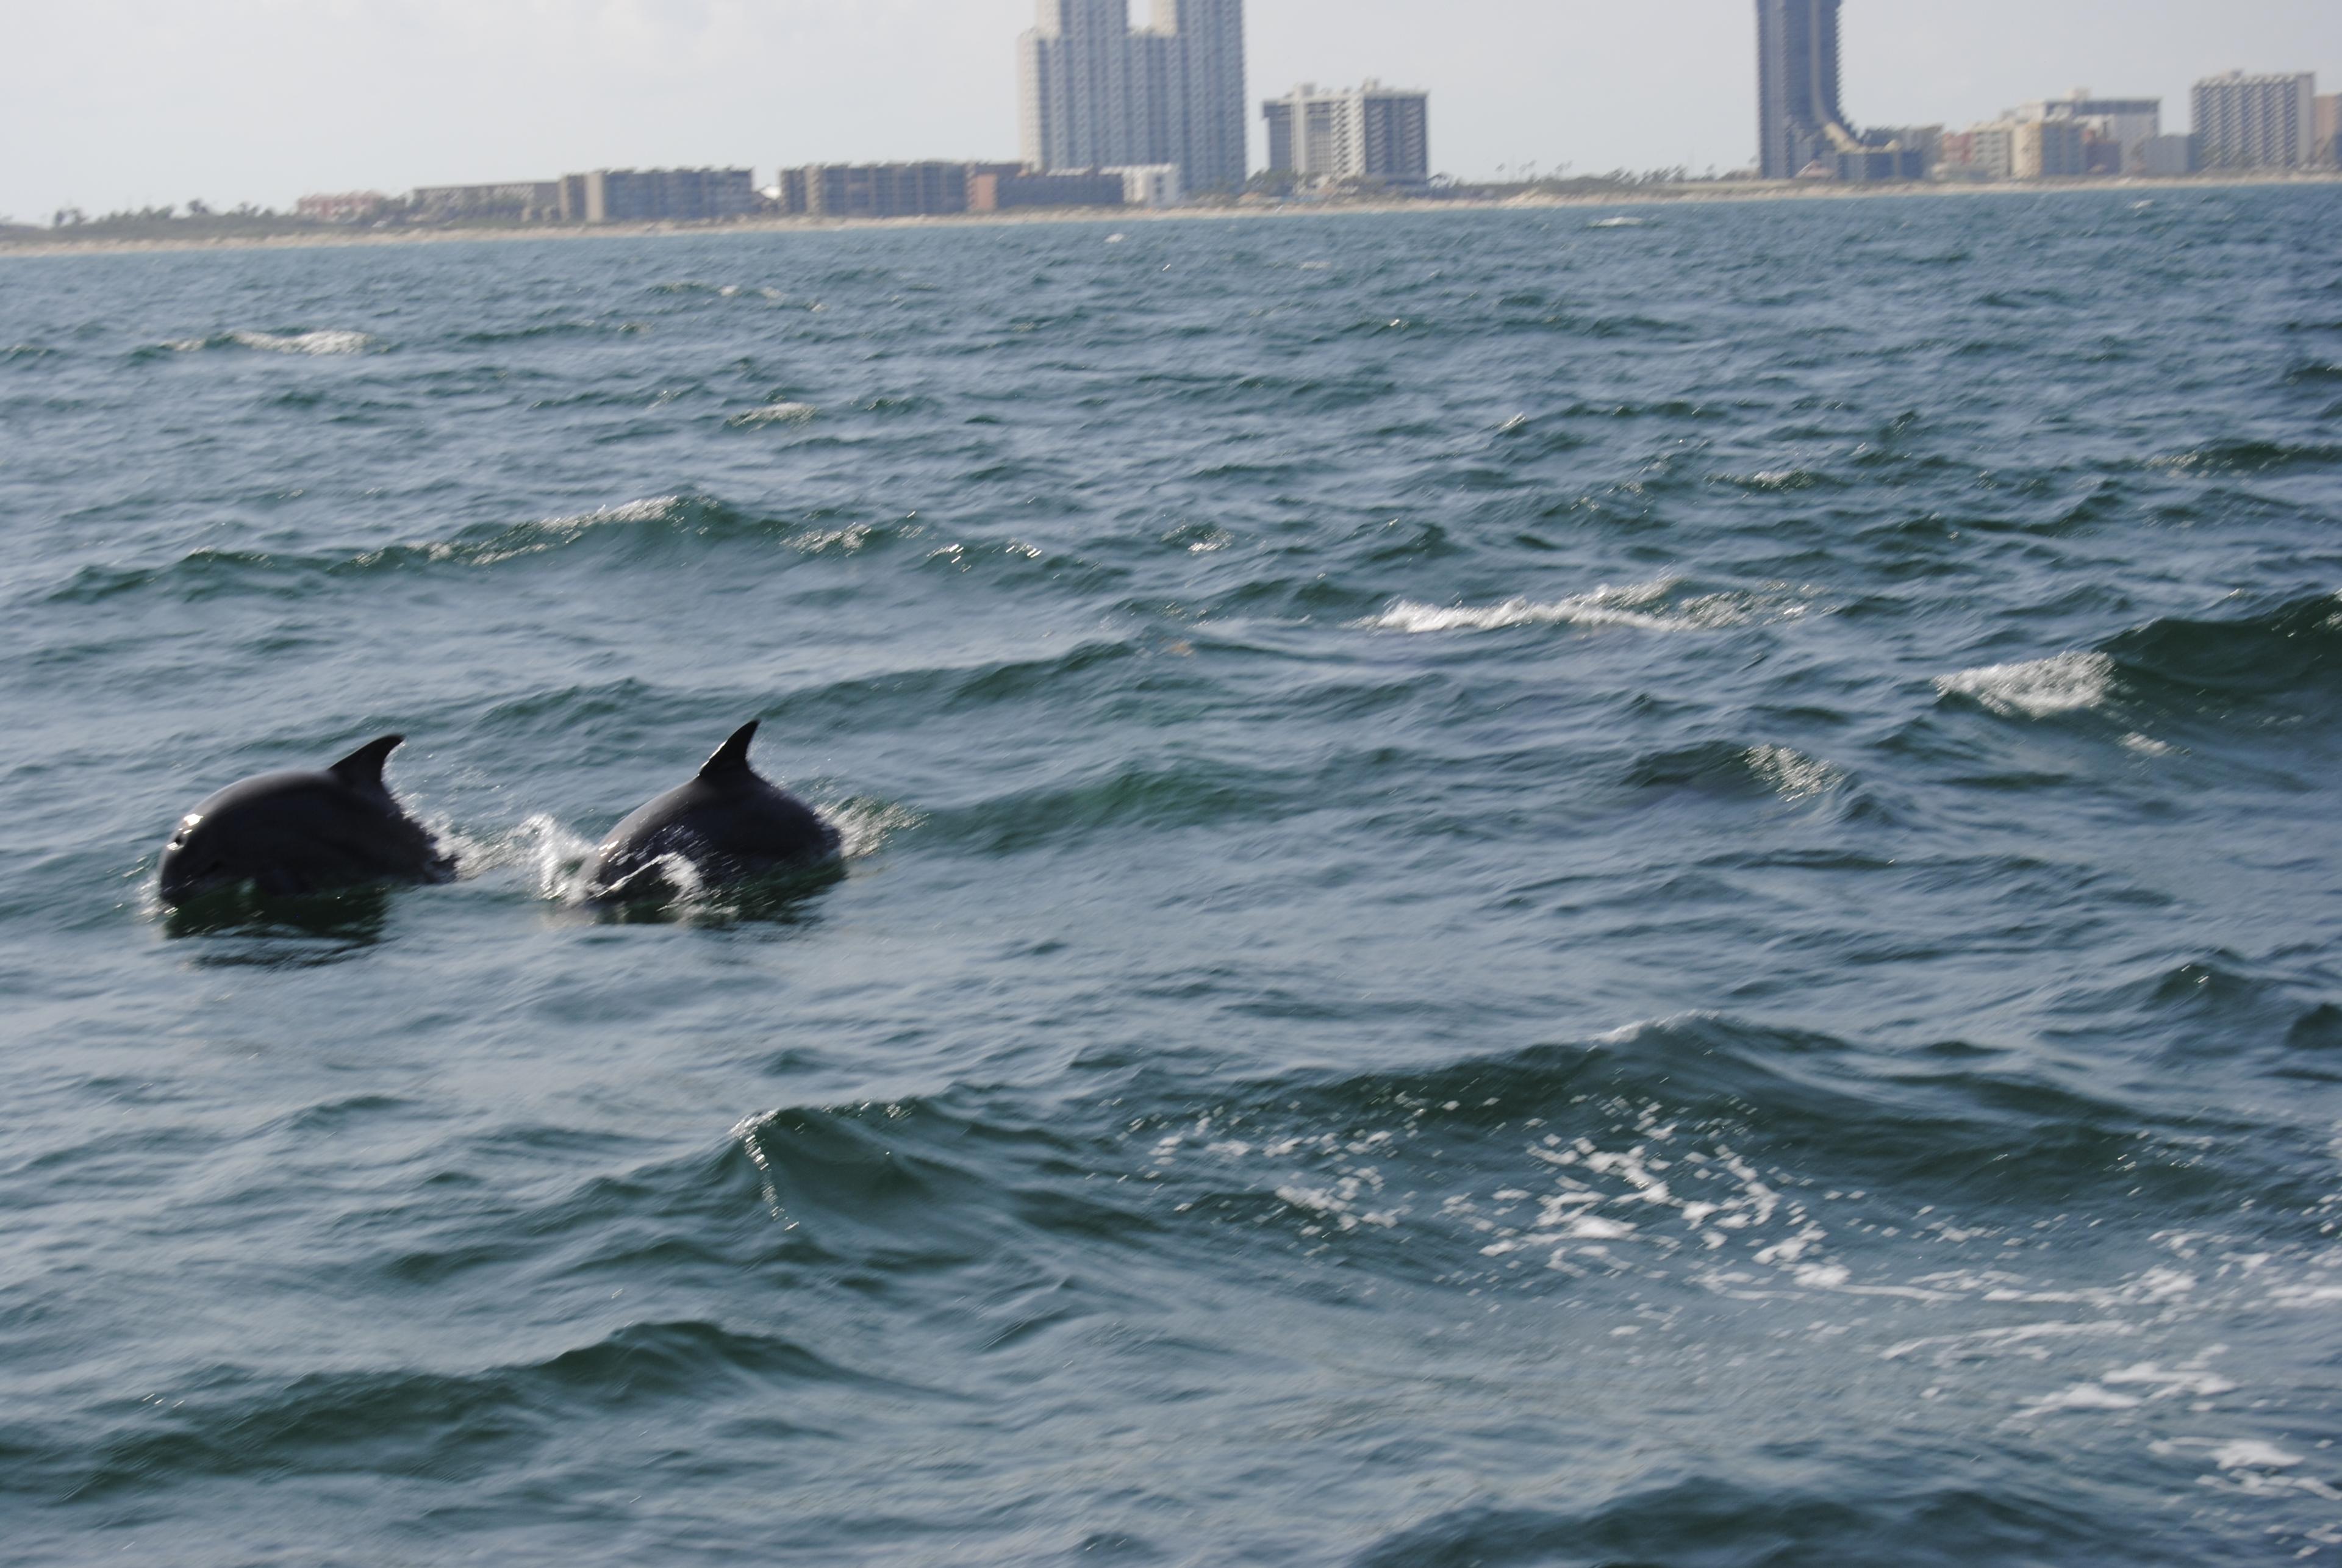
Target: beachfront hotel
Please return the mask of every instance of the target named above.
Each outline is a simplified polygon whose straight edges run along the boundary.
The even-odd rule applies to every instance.
[[[1390,88],[1370,79],[1358,88],[1329,93],[1306,85],[1262,105],[1268,134],[1268,166],[1272,171],[1313,180],[1371,182],[1394,186],[1422,185],[1429,176],[1426,93]]]
[[[2305,168],[2320,162],[2315,143],[2316,77],[2311,74],[2247,75],[2240,71],[2198,82],[2194,88],[2194,116],[2199,155],[2205,167],[2216,169]]]
[[[1040,0],[1038,25],[1018,41],[1022,155],[1029,167],[1046,173],[1174,165],[1186,192],[1232,191],[1242,186],[1246,175],[1244,20],[1242,0],[1156,0],[1151,26],[1133,31],[1126,0]]]

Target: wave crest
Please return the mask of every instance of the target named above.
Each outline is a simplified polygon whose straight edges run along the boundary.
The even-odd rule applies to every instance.
[[[2095,708],[2104,702],[2113,686],[2116,673],[2113,659],[2103,654],[2076,652],[2038,660],[1982,667],[1939,678],[1935,684],[1944,695],[1964,698],[2003,716],[2039,717]]]
[[[734,428],[748,428],[780,424],[805,424],[814,419],[820,411],[813,404],[802,402],[782,401],[750,409],[729,417],[726,423]]]
[[[1967,670],[1935,682],[1942,695],[1967,700],[2002,716],[2038,718],[2132,704],[2190,709],[2327,690],[2342,684],[2342,594],[2319,593],[2230,621],[2165,617],[2108,639],[2094,649],[2071,651],[2042,659]]]
[[[253,330],[235,330],[203,337],[172,341],[162,345],[170,352],[191,353],[226,348],[239,348],[255,352],[318,356],[362,354],[378,346],[379,340],[362,331],[341,329],[316,329],[295,332],[274,333]]]
[[[1545,603],[1518,596],[1489,606],[1440,606],[1404,600],[1395,602],[1380,614],[1357,624],[1363,628],[1415,634],[1499,630],[1527,626],[1624,627],[1657,632],[1718,631],[1762,622],[1795,619],[1807,613],[1808,604],[1783,591],[1733,591],[1687,595],[1679,581],[1671,579],[1618,588],[1606,585],[1591,593]]]

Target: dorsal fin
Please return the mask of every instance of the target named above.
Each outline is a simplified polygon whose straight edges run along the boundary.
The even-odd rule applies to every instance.
[[[709,758],[697,775],[702,779],[712,780],[734,777],[753,772],[748,760],[750,745],[759,728],[761,721],[752,721],[737,731]]]
[[[373,741],[331,766],[328,771],[350,787],[387,792],[383,774],[387,759],[405,741],[404,735],[391,734]]]

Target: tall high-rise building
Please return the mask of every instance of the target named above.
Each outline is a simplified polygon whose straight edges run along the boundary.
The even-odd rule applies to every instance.
[[[1831,162],[1839,152],[1851,152],[1860,144],[1847,126],[1840,105],[1839,23],[1840,0],[1757,0],[1760,170],[1767,179],[1793,179],[1817,162]]]
[[[1241,186],[1246,175],[1243,0],[1156,0],[1152,26],[1134,33],[1129,25],[1128,0],[1040,0],[1038,25],[1018,41],[1022,149],[1027,165],[1046,172],[1173,164],[1191,191],[1229,190]]]
[[[2342,95],[2321,95],[2315,101],[2315,149],[2320,161],[2327,167],[2342,166]]]
[[[1281,99],[1270,100],[1262,106],[1268,131],[1270,169],[1308,178],[1374,181],[1395,185],[1421,185],[1429,175],[1426,93],[1389,88],[1371,79],[1356,89],[1326,94],[1306,85]]]
[[[1817,171],[1827,177],[1856,182],[1918,179],[1927,175],[1927,155],[1885,134],[1856,135],[1840,108],[1839,0],[1756,0],[1758,55],[1760,171],[1767,179],[1792,179]]]
[[[1166,41],[1157,46],[1181,62],[1177,115],[1166,115],[1165,143],[1139,163],[1176,163],[1189,190],[1233,190],[1242,187],[1247,173],[1247,97],[1243,0],[1156,0],[1152,36]]]
[[[2195,128],[2202,166],[2210,169],[2311,167],[2317,160],[2315,135],[2316,78],[2312,74],[2257,75],[2235,72],[2197,83],[2194,89]]]

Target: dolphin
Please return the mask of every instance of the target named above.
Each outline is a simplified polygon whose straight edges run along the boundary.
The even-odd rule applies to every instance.
[[[267,896],[306,895],[384,882],[433,883],[453,879],[455,863],[441,852],[432,834],[405,813],[383,782],[384,764],[405,737],[393,734],[375,740],[321,772],[286,772],[248,778],[205,799],[181,821],[162,858],[159,892],[174,904],[203,893],[248,884]]]
[[[596,901],[611,902],[668,892],[673,884],[663,865],[673,858],[685,861],[703,885],[721,885],[820,869],[839,861],[842,841],[836,830],[799,801],[756,774],[748,762],[748,749],[761,724],[753,721],[737,731],[714,754],[693,780],[653,800],[620,822],[596,851],[586,868],[586,894]]]

